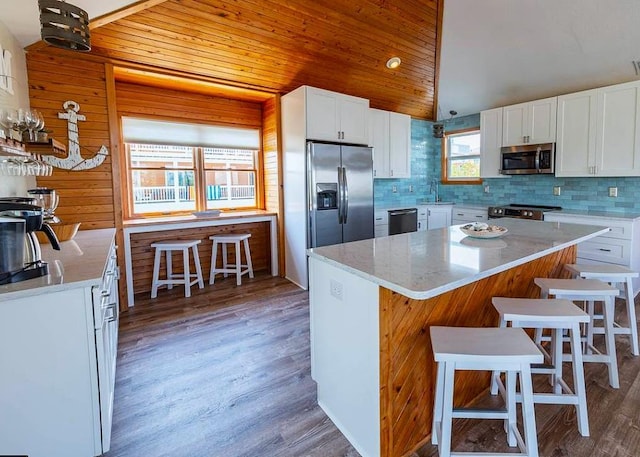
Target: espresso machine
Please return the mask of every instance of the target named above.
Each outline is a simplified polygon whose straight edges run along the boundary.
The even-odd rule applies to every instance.
[[[50,242],[53,249],[60,250],[60,245],[56,236],[49,224],[44,221],[44,211],[42,207],[24,203],[5,201],[0,201],[0,285],[12,283],[48,275],[48,264],[42,261],[40,245],[35,233],[39,231],[44,232]]]

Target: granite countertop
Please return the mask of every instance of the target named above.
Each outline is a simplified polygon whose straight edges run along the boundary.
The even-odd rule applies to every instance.
[[[514,219],[500,219],[500,225],[508,228],[508,232],[500,238],[488,239],[476,239],[465,236],[457,226],[434,230],[415,232],[336,245],[309,249],[308,256],[322,260],[413,299],[426,299],[538,258],[607,232],[608,228],[574,224],[543,222]]]
[[[553,211],[545,212],[545,214],[551,214],[549,215],[557,214],[571,216],[594,217],[610,219],[623,220],[627,221],[632,220],[640,219],[640,212],[624,212],[602,211],[593,211],[577,210],[563,209],[559,211]]]
[[[49,264],[49,275],[38,278],[0,286],[0,302],[10,299],[35,296],[61,290],[100,285],[110,248],[115,235],[115,229],[92,230],[79,231],[72,240],[61,242],[61,251],[54,251],[49,244],[41,244],[42,259]]]

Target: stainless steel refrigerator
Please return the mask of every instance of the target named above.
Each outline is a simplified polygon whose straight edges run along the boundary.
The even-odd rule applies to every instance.
[[[309,207],[308,247],[317,247],[372,238],[374,237],[373,173],[373,163],[372,148],[368,147],[315,142],[307,142],[307,195]]]

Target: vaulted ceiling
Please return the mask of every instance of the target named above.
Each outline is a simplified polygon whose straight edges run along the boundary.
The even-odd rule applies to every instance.
[[[437,29],[440,18],[439,0],[149,0],[133,5],[132,14],[119,13],[109,20],[97,19],[92,26],[92,55],[110,58],[121,65],[146,66],[159,72],[168,71],[209,79],[213,81],[284,94],[302,85],[310,85],[369,99],[372,107],[405,113],[422,118],[432,118],[435,97]],[[386,68],[386,61],[393,56],[399,56],[403,63],[396,69]]]

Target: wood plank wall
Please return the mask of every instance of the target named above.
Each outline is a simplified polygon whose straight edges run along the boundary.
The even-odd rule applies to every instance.
[[[381,457],[409,456],[430,437],[436,373],[436,365],[432,355],[429,326],[489,327],[498,325],[498,315],[490,302],[493,296],[524,297],[539,298],[539,290],[532,280],[536,277],[569,277],[562,265],[576,262],[576,245],[427,300],[414,300],[381,287],[380,300],[380,395],[381,417]],[[454,405],[459,406],[466,405],[489,387],[489,372],[457,372],[454,394]]]
[[[127,115],[148,118],[155,118],[185,122],[204,123],[252,128],[262,128],[262,103],[249,102],[178,90],[120,82],[116,82],[116,103],[119,116]]]
[[[131,234],[131,250],[134,261],[134,293],[148,293],[151,289],[154,255],[154,249],[150,246],[154,241],[171,240],[188,240],[199,239],[203,241],[198,245],[198,252],[205,282],[208,283],[211,261],[212,242],[208,237],[217,234],[240,233],[252,233],[249,242],[254,271],[270,271],[270,224],[266,222],[258,222],[212,227],[206,227],[173,231]],[[183,271],[181,254],[174,254],[172,258],[174,273],[179,273]],[[228,251],[229,263],[235,263],[235,248],[229,244]],[[163,258],[160,275],[165,278],[166,272],[165,263]],[[217,266],[222,267],[222,258],[221,249],[219,248]],[[242,248],[242,264],[247,262]],[[191,273],[195,271],[191,257]],[[222,279],[222,275],[217,275],[216,280]]]
[[[40,50],[27,52],[27,64],[30,101],[31,107],[40,111],[44,114],[47,129],[52,130],[51,136],[68,145],[67,130],[67,121],[58,118],[58,113],[64,112],[63,105],[65,101],[72,100],[80,104],[79,114],[86,116],[87,120],[78,122],[79,135],[82,157],[90,158],[103,144],[112,151],[109,134],[105,67],[104,63],[79,58],[78,54],[60,50],[48,46]],[[66,223],[81,222],[81,229],[115,228],[114,201],[111,167],[111,157],[107,156],[106,160],[97,168],[85,171],[66,171],[55,168],[51,177],[37,177],[37,185],[56,189],[60,197],[60,201],[56,214]]]

